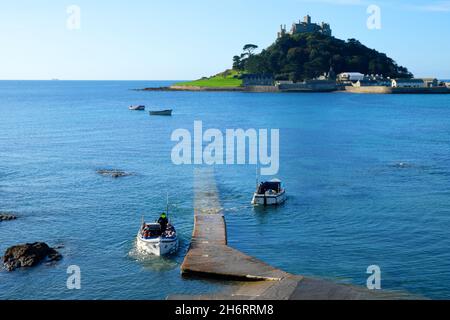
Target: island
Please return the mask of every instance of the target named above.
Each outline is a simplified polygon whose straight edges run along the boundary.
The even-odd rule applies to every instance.
[[[177,83],[169,87],[161,88],[148,88],[142,89],[150,91],[158,90],[181,91],[231,91],[254,92],[326,92],[343,91],[353,93],[450,93],[450,83],[446,83],[432,77],[428,78],[417,78],[405,67],[399,65],[384,53],[379,52],[364,45],[356,39],[343,40],[333,37],[330,25],[326,23],[317,24],[311,21],[311,17],[307,14],[302,21],[294,22],[289,32],[286,27],[282,25],[274,43],[256,55],[255,51],[259,48],[254,44],[246,44],[241,54],[233,57],[233,68],[210,77],[204,77],[194,81]]]

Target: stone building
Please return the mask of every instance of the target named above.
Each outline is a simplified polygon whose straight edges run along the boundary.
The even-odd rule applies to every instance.
[[[311,23],[311,17],[308,15],[304,17],[304,20],[293,24],[289,34],[293,35],[294,34],[316,33],[320,33],[328,36],[332,36],[332,31],[330,25],[327,23],[322,22],[320,25],[315,23]],[[280,31],[278,35],[279,38],[287,34],[288,33],[285,25],[282,25]]]
[[[273,75],[267,74],[244,74],[242,77],[243,82],[243,86],[273,86],[274,84],[274,79]]]
[[[422,78],[422,79],[424,82],[427,88],[428,87],[435,87],[439,86],[439,81],[435,78]]]

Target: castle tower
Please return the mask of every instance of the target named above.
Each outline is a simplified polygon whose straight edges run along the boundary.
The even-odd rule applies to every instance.
[[[332,36],[332,31],[330,25],[327,23],[322,22],[321,25],[321,30],[322,34],[329,36]]]
[[[280,25],[280,32],[278,32],[278,38],[280,38],[284,36],[285,34],[286,36],[286,25],[282,26],[284,25]]]
[[[307,15],[304,17],[304,23],[309,24],[311,24],[311,16]]]
[[[315,33],[320,33],[328,36],[332,36],[332,31],[330,25],[327,23],[323,22],[320,24],[310,22],[312,20],[310,15],[306,15],[303,19],[303,21],[301,20],[292,24],[292,28],[290,30],[290,34],[294,34]],[[278,36],[280,37],[283,35],[287,34],[286,26],[281,26],[281,32],[278,32]]]

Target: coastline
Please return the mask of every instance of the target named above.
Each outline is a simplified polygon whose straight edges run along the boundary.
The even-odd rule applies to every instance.
[[[275,86],[264,86],[230,87],[212,87],[190,86],[171,86],[167,87],[151,87],[140,89],[134,89],[137,91],[169,91],[182,92],[236,92],[259,93],[320,93],[343,92],[358,94],[450,94],[450,88],[446,87],[414,88],[396,88],[384,86],[372,86],[360,87],[346,86],[343,88],[307,88],[289,89],[285,90]]]
[[[205,92],[240,92],[245,91],[245,87],[210,87],[190,86],[171,86],[167,87],[152,87],[140,89],[134,89],[137,91],[184,91]]]
[[[345,89],[346,92],[360,94],[450,94],[450,89],[446,87],[440,87],[418,88],[397,88],[382,86],[374,86],[358,87],[346,86]]]

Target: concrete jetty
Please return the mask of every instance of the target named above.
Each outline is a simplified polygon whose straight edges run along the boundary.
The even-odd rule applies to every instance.
[[[181,274],[186,277],[192,276],[226,280],[231,281],[224,291],[213,294],[192,296],[180,295],[172,295],[167,298],[171,300],[299,300],[324,299],[328,300],[357,299],[397,299],[402,298],[406,295],[381,292],[373,292],[361,287],[339,284],[324,280],[309,278],[284,272],[228,246],[227,241],[226,223],[220,203],[213,169],[195,169],[194,178],[195,205],[194,216],[195,224],[190,248],[181,267]]]
[[[183,275],[198,275],[207,277],[220,278],[234,280],[279,280],[287,274],[251,257],[245,255],[227,245],[226,223],[222,212],[213,170],[206,170],[196,169],[194,177],[194,191],[195,195],[194,202],[195,211],[194,222],[194,229],[190,249],[181,267],[181,271]]]

